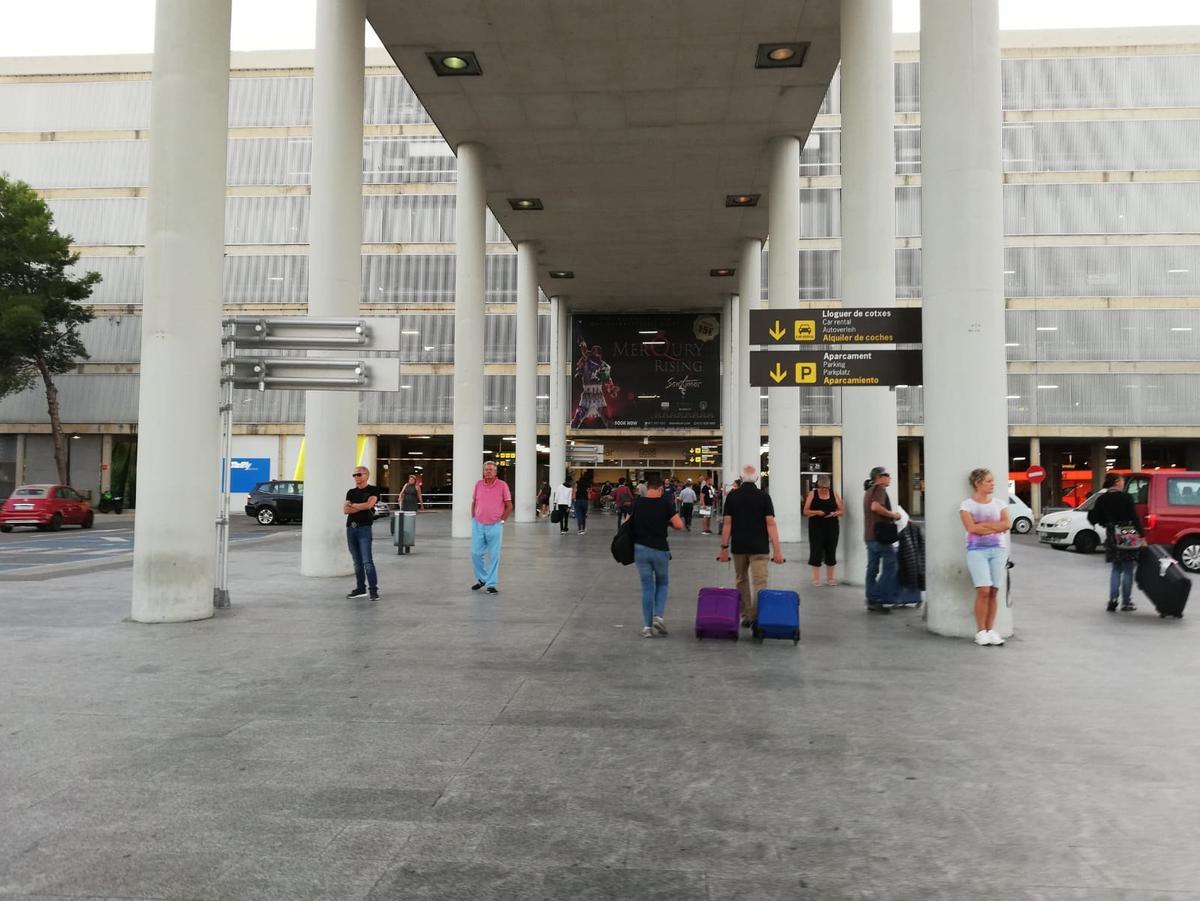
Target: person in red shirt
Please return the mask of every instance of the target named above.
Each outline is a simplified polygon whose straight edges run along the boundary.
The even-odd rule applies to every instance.
[[[483,478],[475,484],[472,501],[472,563],[476,582],[471,586],[473,591],[484,587],[489,594],[498,594],[497,579],[500,562],[504,521],[513,509],[512,497],[507,483],[498,479],[495,463],[487,462],[483,469]]]

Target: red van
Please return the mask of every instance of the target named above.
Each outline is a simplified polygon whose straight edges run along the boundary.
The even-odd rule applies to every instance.
[[[1200,472],[1177,470],[1163,470],[1132,473],[1126,476],[1126,490],[1133,498],[1149,543],[1164,545],[1172,549],[1173,555],[1189,573],[1200,573]]]

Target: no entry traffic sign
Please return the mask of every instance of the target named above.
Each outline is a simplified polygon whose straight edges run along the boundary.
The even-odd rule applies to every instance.
[[[1046,477],[1046,471],[1041,465],[1035,465],[1027,468],[1026,475],[1030,482],[1035,484],[1043,481]]]

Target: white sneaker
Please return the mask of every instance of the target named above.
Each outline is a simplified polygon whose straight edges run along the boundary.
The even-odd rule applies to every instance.
[[[654,634],[652,628],[646,625],[641,631],[641,637],[646,638],[652,638]]]
[[[668,634],[663,618],[655,615],[652,622],[652,627],[655,632],[663,636]]]
[[[974,639],[974,643],[979,646],[988,646],[992,644],[990,632],[986,630],[979,630]]]
[[[999,633],[993,630],[989,630],[988,634],[990,639],[990,644],[995,646],[1005,645],[1005,640],[1001,637]]]

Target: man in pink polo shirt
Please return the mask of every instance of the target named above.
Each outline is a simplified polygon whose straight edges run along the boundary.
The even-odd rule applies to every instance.
[[[476,582],[471,586],[473,591],[484,587],[491,594],[499,593],[496,585],[501,553],[503,523],[513,508],[511,493],[506,483],[498,479],[495,464],[489,461],[483,467],[483,478],[475,484],[472,501],[472,562]]]

